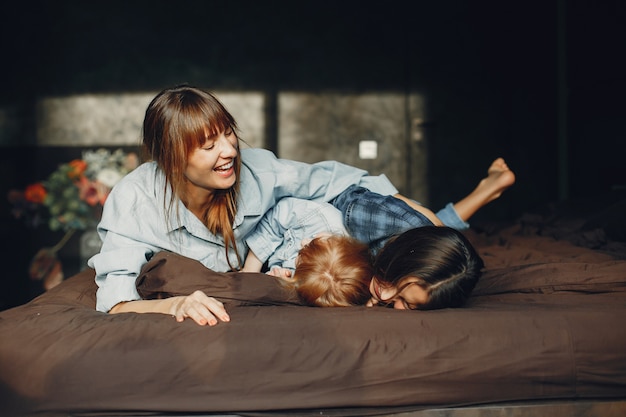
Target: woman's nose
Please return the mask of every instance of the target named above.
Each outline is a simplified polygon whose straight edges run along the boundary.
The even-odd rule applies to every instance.
[[[222,134],[218,140],[218,144],[220,147],[220,156],[224,158],[232,158],[236,157],[237,153],[237,148],[236,144],[233,144],[229,138]]]

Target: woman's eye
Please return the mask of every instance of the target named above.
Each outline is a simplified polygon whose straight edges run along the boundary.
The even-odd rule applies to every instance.
[[[233,130],[231,129],[227,129],[224,133],[225,136],[228,137],[232,135],[233,134]]]

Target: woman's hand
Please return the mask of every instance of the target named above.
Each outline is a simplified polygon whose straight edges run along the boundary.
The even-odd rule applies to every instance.
[[[205,325],[214,326],[220,321],[227,322],[231,320],[225,309],[223,303],[216,299],[208,296],[200,290],[197,290],[188,296],[182,296],[172,297],[172,305],[168,314],[174,315],[177,321],[181,322],[186,318],[190,318],[200,325]]]
[[[223,303],[212,297],[207,296],[204,292],[198,290],[187,296],[177,296],[163,299],[151,300],[138,300],[118,303],[108,313],[115,314],[128,312],[143,313],[156,313],[169,314],[175,317],[178,322],[182,322],[186,318],[190,318],[200,325],[205,325],[214,326],[220,321],[227,322],[231,320],[225,309]]]

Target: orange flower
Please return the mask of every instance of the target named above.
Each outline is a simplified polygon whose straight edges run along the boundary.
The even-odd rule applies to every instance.
[[[45,188],[42,183],[31,184],[31,185],[27,186],[24,192],[24,197],[26,201],[38,204],[42,204],[47,196],[47,192]]]
[[[87,167],[87,163],[83,160],[79,159],[75,159],[68,163],[68,164],[71,168],[71,169],[68,173],[68,177],[71,179],[77,179],[81,176],[82,176],[85,171]]]

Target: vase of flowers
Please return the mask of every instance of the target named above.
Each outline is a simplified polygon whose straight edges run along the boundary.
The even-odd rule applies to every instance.
[[[17,218],[26,221],[28,225],[33,227],[46,226],[52,231],[64,231],[64,235],[56,245],[40,249],[31,261],[29,273],[31,279],[42,281],[44,289],[48,290],[64,280],[61,263],[56,254],[77,231],[82,231],[81,246],[85,251],[81,259],[96,253],[100,246],[96,231],[96,226],[101,216],[103,206],[110,191],[121,178],[138,166],[139,160],[136,153],[126,153],[120,149],[113,151],[98,149],[83,151],[82,158],[61,164],[45,180],[29,185],[23,190],[10,190],[8,197],[13,206],[13,215]]]

